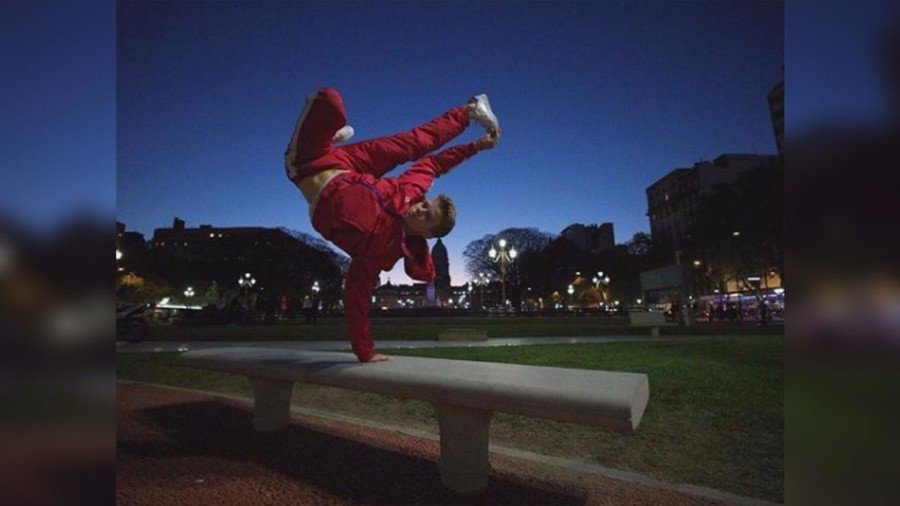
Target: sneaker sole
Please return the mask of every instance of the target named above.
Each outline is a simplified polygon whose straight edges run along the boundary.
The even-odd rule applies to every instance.
[[[296,158],[296,151],[297,137],[302,126],[309,112],[317,94],[315,93],[307,97],[305,105],[297,122],[289,144],[288,150],[285,156],[285,161],[286,171],[289,179],[293,180],[296,176],[296,169],[289,163]]]
[[[477,106],[483,103],[486,109],[481,112],[485,115],[487,121],[491,124],[487,125],[483,124],[482,125],[485,129],[495,128],[499,129],[499,123],[496,116],[492,111],[489,100],[487,95],[480,95],[481,99],[478,105],[476,105],[476,111],[480,108]]]

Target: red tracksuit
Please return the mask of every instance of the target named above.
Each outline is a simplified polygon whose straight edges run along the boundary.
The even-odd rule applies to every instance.
[[[345,281],[344,306],[353,351],[362,362],[369,361],[375,352],[368,321],[372,293],[379,281],[379,271],[392,269],[398,259],[403,258],[406,273],[415,280],[431,281],[436,273],[426,240],[422,237],[405,235],[403,217],[410,207],[423,199],[434,179],[477,152],[475,143],[459,145],[434,155],[421,158],[463,132],[470,121],[465,106],[457,107],[412,130],[387,137],[340,146],[330,145],[335,132],[347,123],[341,96],[335,89],[323,88],[307,101],[307,106],[299,120],[284,157],[288,176],[294,183],[328,168],[352,171],[336,176],[322,189],[312,217],[312,224],[317,231],[353,258]],[[399,165],[411,161],[417,161],[398,178],[381,177]]]

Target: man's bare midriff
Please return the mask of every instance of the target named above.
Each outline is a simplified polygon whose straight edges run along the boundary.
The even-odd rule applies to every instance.
[[[341,172],[347,172],[346,170],[336,169],[328,169],[311,176],[301,179],[297,184],[308,203],[312,204],[314,200],[328,181]]]

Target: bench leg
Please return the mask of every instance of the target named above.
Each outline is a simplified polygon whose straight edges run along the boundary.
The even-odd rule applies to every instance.
[[[439,423],[441,451],[439,467],[443,484],[454,491],[464,493],[480,492],[487,488],[489,469],[488,447],[490,423],[492,412],[449,405],[435,405]]]
[[[290,424],[290,403],[292,392],[293,382],[289,381],[273,380],[250,377],[252,387],[254,403],[254,430],[259,431],[272,431],[280,429]]]

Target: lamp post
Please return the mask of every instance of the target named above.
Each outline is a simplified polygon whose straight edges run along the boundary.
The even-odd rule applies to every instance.
[[[501,266],[501,275],[502,297],[503,304],[506,305],[506,292],[505,287],[506,265],[515,261],[517,256],[517,252],[511,244],[509,250],[506,249],[507,243],[506,239],[500,239],[498,244],[499,246],[499,250],[492,246],[488,253],[491,260],[495,262],[499,262]]]
[[[604,272],[600,271],[592,279],[593,282],[598,291],[601,291],[605,303],[608,303],[608,288],[601,290],[600,286],[608,287],[610,280],[609,276],[604,276]]]
[[[191,298],[195,296],[195,292],[193,288],[189,286],[190,287],[187,287],[183,293],[186,298]]]
[[[569,309],[571,309],[573,302],[574,287],[572,284],[568,284],[567,292],[569,296]]]
[[[250,289],[257,283],[255,279],[249,272],[238,278],[238,283],[245,291],[245,303],[249,310],[249,293]]]
[[[479,286],[479,302],[482,309],[484,308],[484,304],[483,295],[484,286],[489,283],[489,279],[487,275],[483,272],[479,272],[474,280],[474,283]]]

